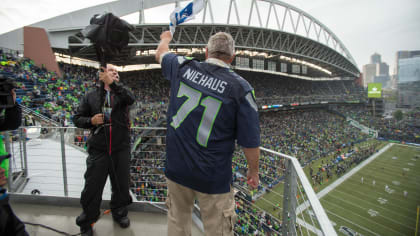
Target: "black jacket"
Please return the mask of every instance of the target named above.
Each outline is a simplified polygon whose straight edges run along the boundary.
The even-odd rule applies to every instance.
[[[111,91],[111,101],[112,109],[110,123],[99,126],[93,126],[91,123],[91,118],[96,114],[102,113],[102,106],[100,96],[101,96],[100,88],[97,89],[88,93],[82,100],[73,119],[75,126],[80,128],[91,129],[91,133],[88,141],[88,148],[92,148],[104,151],[116,151],[123,148],[130,148],[129,128],[130,124],[129,117],[129,106],[133,104],[135,100],[134,96],[128,89],[124,87],[119,82],[115,82],[110,85]]]
[[[4,117],[1,117],[1,114],[0,117],[0,131],[10,130],[14,130],[18,128],[21,124],[22,119],[22,115],[21,108],[17,105],[15,106],[10,108],[6,108],[4,113]],[[0,115],[2,112],[3,114],[3,109],[0,109]]]
[[[25,227],[23,223],[17,218],[9,204],[9,198],[7,194],[6,189],[0,188],[0,235],[5,235],[28,236],[27,232],[25,231]],[[21,125],[22,115],[20,107],[16,105],[16,106],[4,110],[0,109],[0,113],[4,113],[4,117],[0,117],[0,131],[11,130],[17,129]]]

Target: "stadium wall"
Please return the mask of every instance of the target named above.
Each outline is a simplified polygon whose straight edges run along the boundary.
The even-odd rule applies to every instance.
[[[61,75],[59,68],[52,49],[45,29],[41,28],[33,27],[24,27],[24,56],[33,60],[38,67],[42,67],[44,65],[50,71],[56,72],[58,76],[62,76]]]

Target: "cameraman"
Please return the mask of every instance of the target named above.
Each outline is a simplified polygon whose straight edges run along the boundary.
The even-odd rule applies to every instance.
[[[93,235],[91,224],[98,220],[103,190],[108,175],[110,176],[112,193],[110,205],[113,219],[123,228],[129,227],[130,222],[127,216],[128,212],[126,208],[132,201],[129,191],[129,172],[130,150],[129,123],[129,106],[133,104],[135,99],[133,94],[119,83],[119,76],[114,66],[108,65],[104,72],[99,72],[99,80],[103,82],[104,86],[88,93],[82,100],[73,119],[74,124],[80,128],[87,128],[92,129],[87,144],[88,148],[87,169],[85,175],[85,185],[81,195],[81,204],[84,211],[76,218],[76,223],[80,228],[83,235]]]
[[[6,189],[2,188],[7,182],[6,174],[7,170],[7,165],[5,169],[0,166],[0,235],[10,235],[25,236],[29,234],[25,230],[25,226],[16,216],[10,206],[8,201],[9,199]],[[0,108],[0,131],[12,130],[16,129],[20,126],[22,118],[21,110],[19,106],[15,105],[13,107],[7,108]],[[8,154],[4,150],[4,145],[0,149],[0,163],[6,159]],[[13,99],[14,104],[16,100],[16,94],[13,88],[11,92]],[[0,142],[2,146],[4,142]]]

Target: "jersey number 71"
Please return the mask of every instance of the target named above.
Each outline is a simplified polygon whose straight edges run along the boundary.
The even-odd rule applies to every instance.
[[[196,140],[202,147],[207,147],[207,143],[214,124],[215,119],[219,111],[222,104],[222,101],[219,100],[210,96],[207,96],[201,99],[202,93],[194,88],[190,87],[182,82],[180,82],[180,86],[177,95],[178,98],[187,97],[187,99],[180,107],[177,112],[175,116],[172,117],[172,122],[169,124],[176,130],[183,122],[189,114],[192,111],[200,105],[205,107],[199,126],[197,131]]]

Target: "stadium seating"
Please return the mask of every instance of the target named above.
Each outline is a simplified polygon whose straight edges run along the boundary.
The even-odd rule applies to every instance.
[[[297,110],[260,112],[262,146],[277,151],[297,157],[303,166],[308,165],[314,160],[332,155],[341,155],[340,149],[348,147],[354,152],[351,161],[338,162],[335,158],[325,159],[325,172],[340,175],[350,168],[371,155],[376,149],[375,145],[359,150],[352,149],[353,145],[365,140],[369,137],[348,124],[343,117],[349,117],[379,131],[379,136],[388,139],[419,143],[419,128],[412,125],[420,119],[420,112],[408,113],[403,121],[397,122],[393,119],[384,119],[372,117],[362,103],[358,105],[349,106],[339,105],[336,110],[341,116],[324,109],[316,108]],[[54,73],[34,65],[31,60],[3,54],[0,58],[0,73],[14,79],[18,86],[17,92],[18,102],[35,111],[65,125],[72,117],[81,97],[94,86],[97,75],[97,68],[59,63],[63,76],[59,77]],[[253,72],[242,72],[238,72],[255,88],[258,105],[279,103],[284,104],[298,102],[330,101],[357,100],[361,101],[365,99],[363,89],[357,87],[353,81],[311,81]],[[139,141],[140,145],[133,153],[130,169],[131,180],[130,187],[139,201],[163,202],[166,197],[166,182],[163,174],[165,161],[164,132],[153,131],[153,135],[143,130],[132,129],[132,143]],[[121,81],[133,91],[136,97],[136,104],[131,111],[132,127],[164,126],[169,95],[169,82],[163,79],[160,69],[120,72]],[[284,164],[281,160],[268,156],[262,156],[260,162],[260,174],[261,186],[251,193],[251,199],[237,193],[236,199],[238,219],[235,226],[235,232],[239,235],[279,235],[281,224],[272,216],[251,206],[250,202],[280,182],[283,178]],[[236,150],[233,159],[233,181],[235,186],[246,187],[246,161],[241,152]],[[87,133],[75,133],[74,144],[84,147],[87,137]],[[322,183],[323,178],[316,166],[312,173],[314,185]]]

